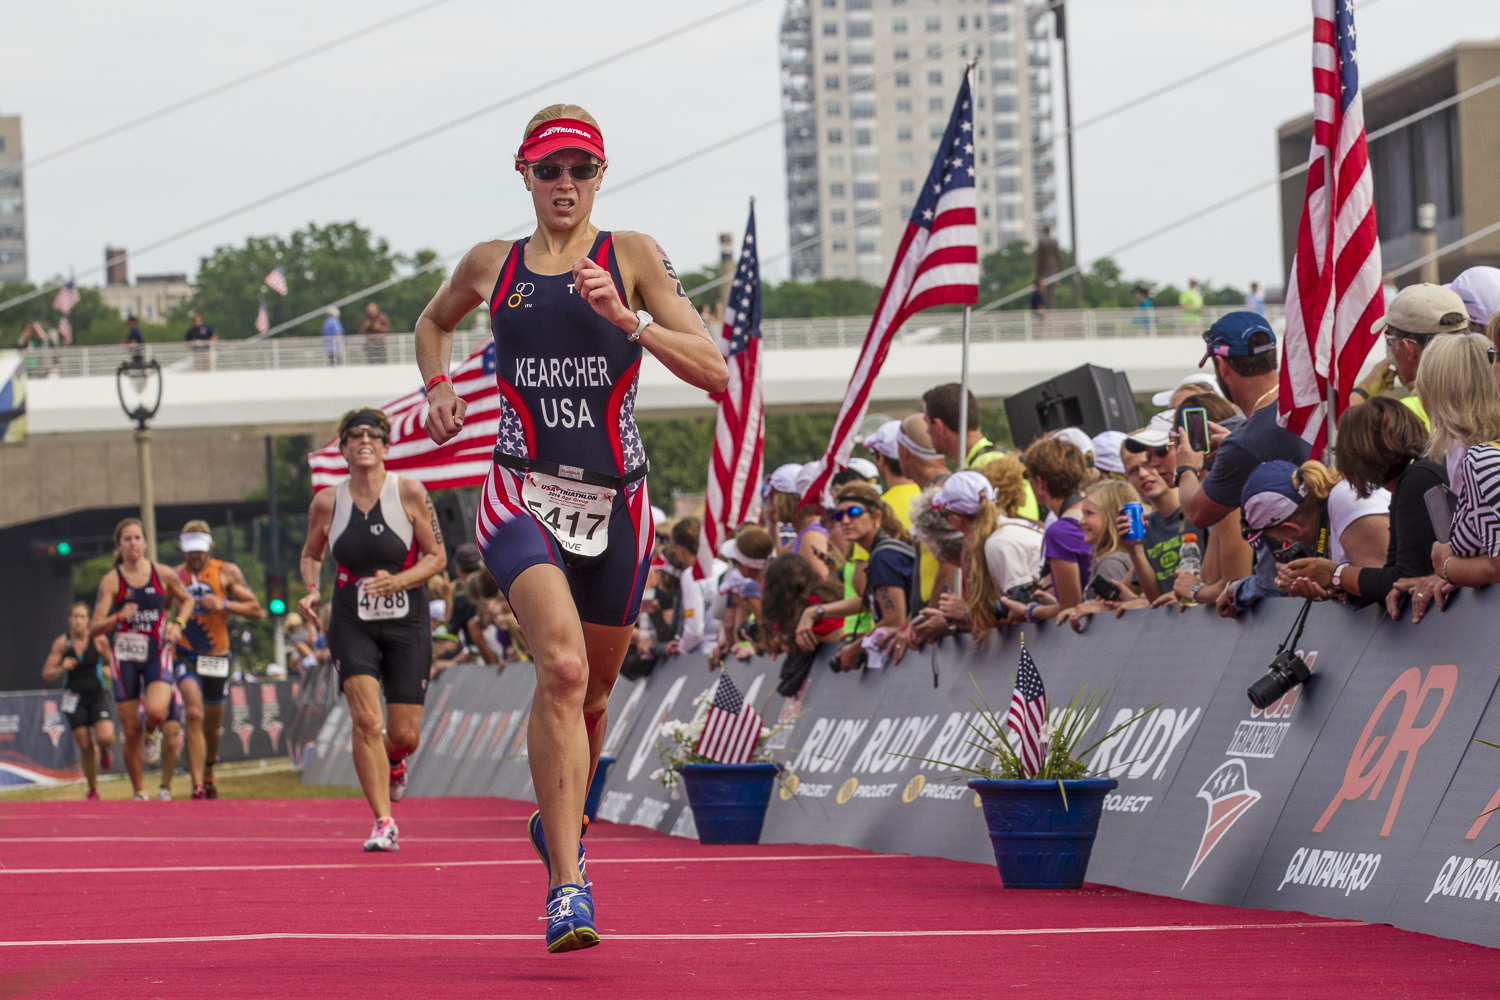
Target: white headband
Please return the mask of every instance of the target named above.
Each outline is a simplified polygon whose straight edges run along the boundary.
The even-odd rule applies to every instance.
[[[936,459],[942,457],[937,450],[917,443],[902,428],[898,432],[897,439],[900,445],[905,447],[918,457],[925,459]]]
[[[182,552],[209,552],[212,547],[212,537],[210,533],[196,532],[184,532],[179,537],[180,545]]]

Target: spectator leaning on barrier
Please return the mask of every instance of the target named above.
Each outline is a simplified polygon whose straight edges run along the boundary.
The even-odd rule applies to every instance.
[[[1426,349],[1416,381],[1433,430],[1427,454],[1435,460],[1445,459],[1456,495],[1450,544],[1435,543],[1432,549],[1433,576],[1396,581],[1386,605],[1395,618],[1402,597],[1411,594],[1413,621],[1419,621],[1434,602],[1443,610],[1447,596],[1458,586],[1486,586],[1500,579],[1500,393],[1497,389],[1495,345],[1477,333],[1442,338]]]
[[[843,599],[843,589],[834,581],[820,579],[807,561],[798,555],[786,554],[774,558],[768,565],[765,575],[761,617],[758,623],[759,642],[773,656],[797,650],[796,629],[804,612],[815,606],[833,604]],[[845,617],[825,617],[812,628],[817,644],[838,639],[844,630]]]
[[[908,643],[904,635],[909,603],[916,575],[915,553],[901,524],[873,486],[852,482],[838,492],[833,516],[844,536],[870,553],[864,594],[808,608],[802,615],[797,627],[797,643],[806,651],[817,643],[814,626],[825,618],[852,615],[867,606],[876,624],[870,635],[873,645],[899,660]],[[841,670],[857,669],[863,658],[862,642],[851,641],[840,650],[837,662]]]
[[[795,536],[788,551],[806,557],[822,578],[832,578],[838,576],[844,561],[830,534],[830,530],[825,521],[828,512],[821,502],[814,500],[803,504],[800,499],[811,485],[819,471],[819,462],[810,462],[800,468],[795,478],[794,493],[797,499],[790,505],[793,509],[792,520]]]
[[[1308,557],[1292,561],[1281,568],[1277,584],[1293,596],[1325,599],[1341,592],[1352,597],[1383,602],[1399,578],[1424,577],[1432,574],[1431,550],[1436,538],[1424,497],[1428,489],[1448,484],[1444,467],[1423,455],[1429,435],[1415,412],[1392,398],[1377,397],[1365,405],[1348,409],[1338,424],[1336,464],[1346,483],[1362,500],[1383,490],[1389,493],[1389,540],[1384,563],[1378,567],[1360,567],[1326,558]]]
[[[1198,533],[1202,560],[1199,575],[1179,572],[1173,584],[1174,595],[1180,604],[1216,602],[1226,583],[1250,575],[1254,565],[1254,553],[1240,531],[1240,507],[1234,507],[1220,523],[1225,530],[1198,529],[1189,522],[1184,525],[1184,533]],[[1247,422],[1227,399],[1217,394],[1204,392],[1184,399],[1170,416],[1174,446],[1187,410],[1203,408],[1210,423],[1232,433]],[[1204,456],[1204,475],[1210,475],[1219,452],[1216,448]]]
[[[1353,405],[1390,391],[1397,377],[1408,387],[1415,385],[1421,359],[1426,348],[1439,335],[1465,332],[1469,322],[1464,300],[1455,292],[1438,284],[1413,284],[1401,290],[1389,304],[1385,315],[1374,322],[1373,329],[1383,333],[1388,358],[1375,363],[1351,393],[1349,403]],[[1426,425],[1428,420],[1419,396],[1411,393],[1400,401],[1412,409]]]
[[[716,665],[732,650],[738,659],[745,660],[753,653],[752,622],[759,618],[763,588],[762,580],[765,569],[774,553],[774,543],[769,533],[756,524],[741,525],[734,537],[725,542],[719,554],[731,565],[719,584],[719,591],[731,599],[711,661]]]
[[[1120,539],[1119,521],[1123,504],[1139,501],[1139,496],[1129,484],[1114,479],[1103,479],[1086,488],[1080,512],[1080,527],[1095,556],[1092,574],[1085,583],[1085,600],[1074,606],[1063,610],[1056,616],[1056,623],[1072,622],[1079,629],[1078,618],[1110,608],[1145,607],[1149,602],[1138,600],[1136,592],[1131,588],[1132,562]],[[1107,596],[1101,593],[1108,584],[1114,584],[1119,592]]]
[[[380,309],[376,303],[370,302],[366,304],[364,315],[360,323],[359,332],[364,338],[367,362],[373,365],[386,363],[386,343],[391,324],[388,315]]]
[[[786,463],[776,468],[767,479],[764,494],[764,526],[776,537],[778,551],[785,552],[790,550],[797,536],[795,521],[800,497],[795,493],[797,477],[804,466],[800,463]]]
[[[1051,603],[1044,603],[1045,595],[1039,593],[1028,604],[1001,598],[1009,609],[1028,621],[1055,617],[1060,612],[1081,602],[1093,567],[1094,555],[1079,523],[1082,516],[1082,497],[1079,492],[1088,473],[1083,456],[1071,442],[1057,437],[1044,437],[1032,443],[1021,458],[1036,500],[1054,517],[1044,531],[1043,553],[1052,588]]]
[[[689,654],[716,643],[718,638],[717,623],[709,617],[713,581],[696,579],[692,569],[699,546],[701,523],[698,518],[689,516],[679,520],[671,529],[671,552],[675,563],[685,568],[679,574],[679,606],[674,623],[674,636],[666,648],[666,655]]]
[[[923,412],[932,446],[955,463],[958,470],[979,469],[997,459],[1005,457],[1006,452],[982,434],[982,416],[976,396],[970,390],[968,398],[966,438],[960,455],[959,435],[961,386],[956,382],[936,386],[923,394]],[[1040,520],[1040,509],[1028,486],[1027,502],[1023,507],[1021,516]]]
[[[1207,348],[1201,364],[1211,361],[1224,394],[1246,414],[1246,422],[1232,432],[1219,423],[1210,423],[1211,443],[1217,452],[1210,472],[1204,473],[1205,455],[1192,450],[1186,434],[1177,433],[1177,467],[1173,483],[1179,488],[1181,505],[1189,521],[1201,529],[1221,523],[1239,504],[1246,480],[1255,468],[1266,461],[1285,460],[1298,464],[1307,459],[1310,449],[1307,441],[1277,424],[1278,372],[1275,335],[1263,317],[1239,310],[1222,316],[1203,336]]]
[[[915,413],[904,419],[898,431],[898,442],[901,466],[906,475],[916,486],[905,503],[905,518],[896,515],[908,531],[912,520],[912,509],[918,505],[921,493],[947,475],[946,461],[929,435],[929,422],[924,413]],[[951,585],[951,574],[930,551],[918,544],[920,606],[927,606],[932,603],[934,594],[941,594],[943,585]]]

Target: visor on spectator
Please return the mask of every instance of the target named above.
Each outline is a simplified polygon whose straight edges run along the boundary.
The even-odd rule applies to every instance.
[[[1252,470],[1243,488],[1241,501],[1244,533],[1247,541],[1254,543],[1265,530],[1282,523],[1294,514],[1303,501],[1303,496],[1293,483],[1298,467],[1289,461],[1276,460],[1263,463]]]
[[[720,549],[720,557],[729,562],[736,562],[750,569],[764,569],[767,564],[768,560],[751,558],[741,553],[735,539],[731,538]]]
[[[1171,411],[1164,411],[1153,416],[1146,427],[1127,435],[1124,440],[1124,447],[1133,452],[1139,453],[1166,446],[1170,443],[1170,436],[1173,428]]]
[[[849,459],[847,468],[866,479],[878,479],[879,473],[874,463],[867,459],[859,457],[854,457]]]
[[[798,474],[802,468],[801,463],[787,463],[776,468],[771,474],[768,481],[771,490],[784,493],[792,493],[796,491],[796,483]]]
[[[974,516],[978,511],[982,498],[995,499],[996,491],[983,474],[973,471],[962,471],[948,477],[930,501],[931,508],[939,511],[955,513],[965,516]]]
[[[860,441],[861,445],[872,452],[877,452],[892,460],[899,460],[899,437],[901,425],[900,420],[890,420],[879,427],[871,434]]]

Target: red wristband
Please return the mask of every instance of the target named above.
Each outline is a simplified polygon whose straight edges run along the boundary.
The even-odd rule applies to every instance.
[[[439,374],[428,380],[424,389],[429,395],[435,385],[441,383],[447,383],[453,385],[448,374]]]

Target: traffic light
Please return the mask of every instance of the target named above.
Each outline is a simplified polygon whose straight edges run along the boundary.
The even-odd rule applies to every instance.
[[[65,540],[34,540],[33,545],[33,556],[37,559],[59,559],[66,560],[71,559],[73,548],[71,543]]]
[[[287,611],[285,583],[284,579],[280,574],[267,573],[266,580],[267,609],[272,616],[283,616]]]

